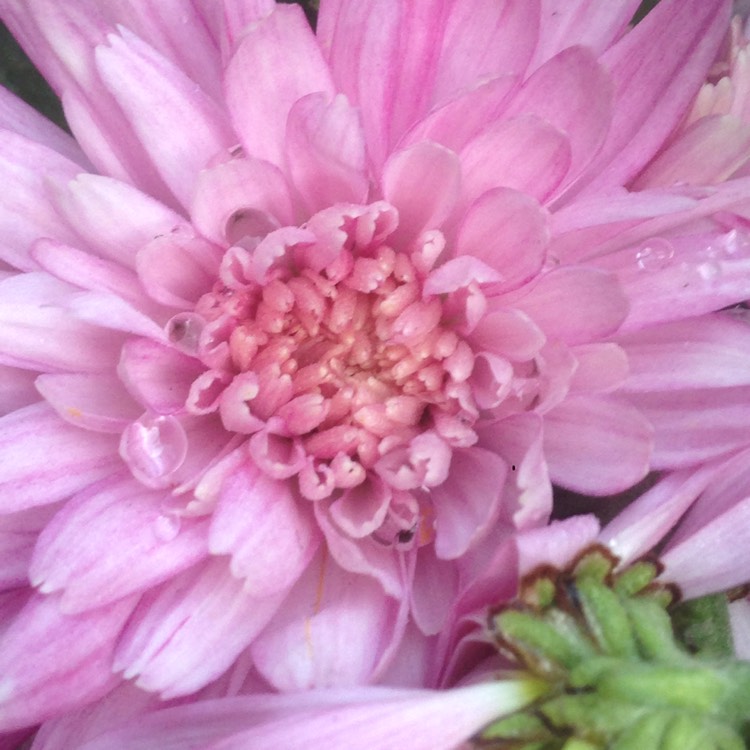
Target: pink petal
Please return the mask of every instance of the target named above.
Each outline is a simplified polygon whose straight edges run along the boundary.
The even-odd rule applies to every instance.
[[[228,161],[203,171],[199,175],[191,211],[195,226],[205,237],[221,245],[232,244],[241,240],[243,236],[262,236],[272,229],[291,223],[293,215],[287,183],[281,171],[270,163],[252,158],[243,158]]]
[[[461,175],[459,160],[455,153],[437,144],[425,141],[396,152],[390,156],[384,167],[382,181],[384,198],[399,210],[399,224],[392,241],[407,244],[424,230],[440,227],[454,207],[459,193]],[[429,190],[424,189],[426,185],[430,186]]]
[[[532,70],[558,53],[575,44],[585,45],[597,54],[601,53],[625,31],[640,4],[639,0],[622,0],[616,3],[602,3],[597,0],[542,0],[539,40],[531,67]]]
[[[636,189],[681,184],[701,185],[722,182],[726,180],[750,158],[750,128],[737,118],[729,116],[715,116],[701,119],[689,127],[679,138],[656,157],[639,176],[634,184]]]
[[[111,672],[111,660],[114,643],[134,604],[132,599],[79,615],[65,615],[60,613],[58,597],[34,595],[0,639],[0,672],[2,676],[2,699],[0,703],[0,732],[31,725],[98,699],[105,695],[118,682]]]
[[[255,599],[244,592],[242,581],[230,575],[225,558],[214,558],[179,575],[143,597],[129,622],[117,647],[113,669],[123,672],[124,679],[135,679],[135,683],[144,689],[160,692],[163,699],[189,694],[201,688],[224,672],[268,621],[283,599],[284,594]]]
[[[568,565],[588,546],[596,541],[596,536],[599,530],[599,522],[594,514],[576,516],[560,521],[553,521],[548,525],[539,528],[527,530],[519,534],[516,539],[519,552],[519,575],[527,575],[540,565],[551,565],[559,569]]]
[[[545,257],[547,244],[549,240],[548,215],[534,199],[522,193],[506,188],[497,188],[483,194],[468,210],[459,229],[456,244],[456,254],[473,256],[489,264],[501,274],[503,279],[499,284],[493,286],[493,293],[516,288],[529,280],[539,272]]]
[[[544,334],[526,314],[516,310],[507,310],[499,309],[483,316],[476,327],[471,333],[470,340],[475,348],[495,352],[513,361],[527,361],[533,359],[539,352],[546,340]]]
[[[568,172],[571,158],[568,138],[556,128],[531,116],[522,116],[498,123],[469,142],[460,154],[463,176],[461,201],[463,205],[469,206],[484,193],[496,187],[507,187],[526,193],[543,202],[553,193]]]
[[[70,242],[75,240],[75,235],[56,211],[52,201],[39,197],[49,195],[50,188],[64,185],[81,171],[81,167],[46,147],[9,131],[0,131],[0,169],[6,180],[6,188],[0,196],[0,230],[3,240],[0,250],[0,259],[19,269],[26,270],[36,268],[37,264],[29,257],[28,248],[40,235]]]
[[[60,374],[44,374],[38,377],[35,384],[38,391],[65,421],[88,430],[109,433],[120,433],[128,423],[139,417],[143,409],[127,395],[119,379],[112,373],[62,373]]]
[[[206,368],[195,359],[176,350],[148,339],[130,339],[124,344],[118,370],[118,374],[128,389],[139,402],[149,407],[158,414],[172,414],[184,408],[192,383]]]
[[[750,344],[750,330],[744,321],[719,313],[713,315],[672,322],[616,337],[627,354],[630,373],[624,388],[629,391],[640,391],[741,386],[750,384],[750,365],[747,355]]]
[[[638,411],[604,397],[577,397],[571,397],[545,415],[544,432],[544,448],[552,481],[578,492],[601,495],[612,494],[627,489],[645,476],[649,469],[653,437],[651,426]]]
[[[248,463],[236,470],[225,479],[221,489],[219,500],[212,519],[208,545],[213,555],[231,555],[230,568],[232,574],[244,582],[244,591],[249,595],[260,598],[288,590],[303,572],[318,546],[318,537],[312,524],[311,511],[294,496],[288,482],[271,479],[253,465]]]
[[[489,527],[498,511],[507,469],[505,462],[497,455],[484,449],[475,448],[453,450],[450,472],[446,481],[430,491],[435,514],[435,551],[438,558],[454,559],[462,555]]]
[[[570,384],[571,393],[581,393],[612,392],[622,385],[629,373],[630,360],[625,350],[616,344],[612,343],[593,343],[576,346],[572,351],[577,361],[577,366]]]
[[[134,270],[137,251],[157,235],[168,234],[185,223],[182,217],[157,200],[126,183],[102,175],[81,174],[56,196],[61,211],[68,221],[99,255]]]
[[[284,162],[284,138],[288,115],[294,103],[307,94],[322,92],[332,96],[334,92],[329,72],[302,9],[296,6],[277,5],[272,13],[247,28],[226,71],[226,98],[234,126],[248,155],[282,166]]]
[[[41,403],[23,408],[0,419],[0,494],[3,498],[3,512],[12,512],[36,505],[52,503],[73,493],[114,472],[121,464],[117,451],[117,438],[74,428],[61,420],[48,404]]]
[[[0,366],[0,416],[29,405],[38,401],[38,393],[34,387],[35,373],[31,371],[4,366]]]
[[[369,187],[366,171],[366,157],[364,135],[357,110],[352,107],[344,96],[339,94],[329,101],[325,94],[317,93],[302,97],[291,108],[286,126],[286,167],[306,209],[311,214],[337,203],[364,203]]]
[[[564,267],[552,271],[534,281],[526,287],[501,299],[503,304],[520,310],[528,315],[548,336],[557,338],[570,344],[593,341],[614,332],[625,318],[627,311],[627,301],[615,277],[592,268],[580,267]]]
[[[95,53],[97,68],[106,86],[118,102],[161,177],[184,206],[191,203],[198,172],[219,152],[233,145],[235,139],[225,124],[221,111],[184,73],[138,38],[122,29],[122,36],[109,35],[109,46],[98,47]],[[148,87],[141,83],[148,80]]]
[[[602,57],[602,61],[611,72],[616,90],[612,126],[602,150],[589,171],[591,178],[586,188],[588,192],[606,185],[622,184],[635,175],[660,147],[666,137],[679,122],[704,80],[727,29],[730,4],[723,0],[664,0],[639,24],[627,34]]]
[[[667,580],[677,581],[684,595],[689,598],[698,597],[744,584],[747,579],[747,572],[750,561],[750,498],[745,498],[724,513],[705,523],[683,542],[670,544],[660,557],[665,567],[663,577]],[[701,564],[696,566],[696,560],[701,560]]]
[[[75,613],[110,604],[128,595],[154,586],[184,570],[207,555],[206,534],[208,525],[204,520],[183,519],[171,514],[167,506],[169,497],[166,493],[147,490],[131,478],[107,481],[71,499],[41,533],[31,562],[30,578],[43,594],[63,591],[59,606],[63,612]]]
[[[628,402],[634,405],[654,426],[654,452],[652,461],[654,468],[680,468],[711,459],[729,451],[744,447],[747,443],[746,420],[750,418],[750,389],[747,385],[741,387],[698,389],[628,394]]]
[[[421,632],[428,636],[438,634],[445,628],[458,594],[458,569],[454,562],[441,559],[435,555],[434,545],[427,545],[419,549],[411,591],[411,613],[417,626]]]
[[[257,669],[276,689],[291,690],[360,684],[372,678],[377,667],[399,636],[404,624],[397,602],[386,595],[378,583],[365,576],[352,577],[348,571],[344,571],[323,552],[319,553],[287,596],[284,607],[280,609],[267,628],[252,644],[251,650]]]
[[[332,504],[330,508],[330,516],[346,534],[356,539],[360,539],[370,535],[378,529],[382,523],[388,510],[392,494],[391,489],[378,478],[367,478],[364,483],[346,490]]]
[[[549,60],[526,81],[514,97],[503,116],[509,117],[525,114],[533,115],[568,135],[571,151],[571,162],[566,184],[575,179],[595,156],[604,141],[609,129],[612,105],[612,82],[592,52],[584,47],[570,47]]]
[[[464,91],[478,81],[509,73],[523,75],[533,53],[539,31],[540,1],[515,2],[510,0],[487,3],[480,0],[471,1],[451,4],[442,41],[442,46],[435,88],[435,100],[444,100]]]

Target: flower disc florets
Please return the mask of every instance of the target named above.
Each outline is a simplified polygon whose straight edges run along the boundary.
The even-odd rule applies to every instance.
[[[298,475],[300,492],[311,500],[328,496],[335,490],[361,485],[371,469],[398,490],[439,483],[446,477],[448,460],[436,470],[432,456],[450,456],[450,445],[471,445],[477,438],[468,426],[478,415],[467,382],[475,361],[470,346],[453,331],[440,297],[424,293],[425,269],[424,248],[412,254],[399,253],[389,246],[383,230],[363,234],[355,218],[334,237],[316,234],[315,229],[281,230],[268,236],[254,248],[231,247],[223,259],[220,280],[198,303],[195,311],[205,324],[195,353],[209,369],[194,382],[186,408],[195,415],[217,410],[227,431],[250,435],[248,447],[259,466],[276,479]],[[403,450],[420,437],[418,444],[430,451],[410,465]],[[390,206],[380,206],[386,218],[396,219]]]

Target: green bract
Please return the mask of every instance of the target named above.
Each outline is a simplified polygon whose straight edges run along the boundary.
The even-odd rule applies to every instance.
[[[643,561],[616,571],[617,560],[605,548],[595,547],[585,553],[567,570],[542,569],[523,581],[518,601],[490,617],[490,629],[501,649],[549,685],[549,690],[530,707],[491,724],[476,740],[476,747],[521,750],[743,750],[750,731],[750,664],[733,659],[724,596],[714,596],[675,607],[675,590],[656,581],[657,565]]]

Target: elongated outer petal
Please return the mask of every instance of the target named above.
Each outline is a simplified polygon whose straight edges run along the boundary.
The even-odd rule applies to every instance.
[[[226,670],[268,621],[283,600],[284,593],[257,600],[243,592],[243,582],[230,574],[226,558],[211,558],[145,594],[126,628],[116,650],[113,669],[123,672],[125,679],[136,678],[136,684],[147,690],[158,691],[164,699],[189,694],[211,682]]]
[[[134,605],[134,600],[130,599],[76,616],[60,613],[58,597],[34,595],[5,632],[0,642],[0,732],[36,724],[50,717],[81,706],[103,696],[119,682],[111,670],[112,650],[118,634]]]
[[[493,681],[450,690],[435,691],[372,687],[360,687],[343,690],[320,690],[290,694],[264,694],[199,701],[150,712],[94,737],[75,750],[156,750],[160,748],[212,748],[226,750],[266,749],[309,750],[312,742],[337,750],[393,750],[410,747],[420,750],[452,750],[493,719],[521,708],[536,697],[535,687],[514,681]],[[41,750],[61,750],[59,746],[45,747]]]
[[[660,558],[665,567],[664,572],[665,579],[678,581],[682,592],[687,597],[692,598],[742,585],[746,582],[748,565],[750,560],[750,498],[745,498],[724,513],[708,521],[685,540],[668,546]],[[696,559],[701,560],[701,565],[696,565]]]
[[[571,161],[569,173],[566,177],[566,185],[575,179],[595,156],[605,139],[610,125],[612,105],[612,80],[590,50],[584,47],[577,46],[566,49],[547,62],[528,79],[513,98],[504,114],[505,118],[523,114],[533,114],[568,135],[571,149]]]
[[[0,259],[21,270],[28,270],[39,267],[29,255],[30,245],[41,235],[67,241],[75,241],[76,236],[56,210],[52,202],[43,198],[50,193],[50,188],[64,185],[82,170],[80,166],[43,145],[7,130],[0,130],[0,167],[6,187],[0,195],[0,231],[4,240],[0,245]]]
[[[648,471],[653,441],[651,425],[635,408],[628,408],[605,396],[572,396],[545,415],[544,432],[544,449],[552,481],[579,492],[600,495],[612,494],[626,489],[642,479]]]
[[[547,212],[530,196],[507,188],[497,188],[483,194],[468,210],[459,228],[456,243],[456,254],[476,257],[496,269],[503,276],[503,281],[492,285],[493,293],[517,288],[528,281],[539,272],[544,261],[549,235]]]
[[[250,647],[254,662],[261,675],[278,689],[285,690],[355,685],[373,678],[375,671],[404,630],[406,609],[385,594],[379,584],[369,577],[352,575],[342,569],[322,551],[318,553],[287,597],[284,605]]]
[[[529,316],[546,334],[571,344],[593,341],[614,332],[624,320],[627,312],[627,301],[615,276],[588,267],[563,267],[540,277],[527,286],[507,295],[501,300],[503,305],[521,310]]]
[[[263,597],[289,590],[308,564],[318,545],[318,536],[312,523],[311,509],[299,504],[288,482],[271,479],[252,464],[246,464],[225,479],[211,524],[209,543],[212,554],[231,556],[230,569],[233,575],[244,582],[244,589],[250,596]]]
[[[47,147],[71,161],[78,164],[87,172],[90,168],[88,161],[73,138],[5,88],[0,88],[0,128],[11,131]]]
[[[745,164],[750,156],[750,127],[734,116],[714,116],[701,119],[692,125],[673,143],[656,157],[638,177],[633,185],[638,189],[679,184],[709,184],[724,181]]]
[[[384,166],[382,183],[384,198],[399,210],[399,225],[391,241],[407,244],[425,230],[440,227],[455,206],[459,193],[461,176],[460,163],[455,153],[437,144],[425,141],[392,154]]]
[[[226,71],[226,98],[233,124],[248,155],[282,166],[284,161],[284,142],[287,119],[294,102],[307,94],[322,92],[332,96],[334,91],[329,71],[303,12],[299,6],[277,5],[272,13],[248,27]]]
[[[543,203],[555,191],[568,173],[571,156],[569,140],[562,132],[538,118],[524,115],[500,122],[470,141],[460,154],[463,177],[461,195],[461,204],[467,207],[488,190],[499,187],[507,187],[526,193]]]
[[[109,47],[101,46],[96,51],[97,67],[106,85],[123,110],[161,177],[184,206],[190,206],[198,172],[218,153],[234,144],[234,136],[225,124],[219,107],[176,67],[135,36],[122,30],[122,36],[109,35]]]
[[[506,464],[498,455],[481,448],[473,447],[453,451],[450,470],[447,480],[437,487],[433,487],[430,494],[434,504],[436,538],[434,551],[439,559],[454,559],[461,556],[490,526],[498,512],[507,470]]]
[[[601,54],[626,28],[640,4],[639,0],[622,0],[616,3],[602,3],[597,0],[541,0],[541,14],[538,43],[530,68],[534,69],[559,52],[575,44],[585,45],[590,48],[597,54]]]
[[[0,512],[7,513],[38,505],[48,504],[65,497],[114,472],[121,464],[117,451],[117,438],[75,428],[61,420],[49,405],[39,402],[0,418]]]
[[[36,373],[27,370],[5,366],[0,366],[0,416],[29,405],[38,401],[38,393],[33,385]]]
[[[177,213],[149,195],[126,183],[109,177],[91,174],[82,174],[55,195],[55,201],[61,213],[84,240],[99,256],[114,261],[127,268],[134,269],[137,251],[157,235],[168,234],[185,224],[184,219]]]
[[[744,447],[747,443],[746,420],[750,418],[750,385],[726,388],[685,389],[674,391],[634,392],[627,395],[627,401],[638,409],[654,426],[654,441],[653,467],[657,469],[673,469],[687,467]]]
[[[612,127],[600,154],[591,165],[586,192],[609,185],[622,184],[634,176],[648,161],[661,146],[665,138],[677,125],[703,82],[727,29],[730,5],[726,0],[664,0],[641,22],[603,56],[602,61],[611,72],[615,85],[615,98]]]
[[[364,203],[370,184],[366,172],[366,154],[364,136],[358,112],[348,101],[344,95],[338,94],[331,101],[323,92],[302,97],[292,107],[287,120],[285,148],[287,172],[298,191],[308,212],[313,213],[338,203]]]
[[[191,566],[207,555],[207,524],[205,520],[185,519],[172,537],[169,527],[170,522],[180,523],[179,518],[167,516],[163,504],[170,498],[166,493],[147,490],[130,477],[119,477],[86,490],[70,500],[41,533],[33,557],[30,570],[30,579],[44,594],[63,590],[59,606],[65,612],[80,612],[109,604],[130,594],[151,587]]]
[[[746,354],[750,348],[750,327],[743,321],[721,313],[672,322],[616,337],[628,355],[629,376],[623,385],[625,391],[639,391],[742,386],[750,384],[750,363]]]

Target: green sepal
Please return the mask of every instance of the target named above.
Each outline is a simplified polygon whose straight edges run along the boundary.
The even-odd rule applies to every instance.
[[[691,651],[703,656],[719,658],[724,657],[733,658],[734,648],[729,619],[728,601],[726,595],[720,593],[706,596],[693,600],[682,602],[674,608],[673,615],[674,628],[680,641]]]
[[[620,597],[625,598],[631,597],[639,593],[652,583],[658,573],[657,566],[649,562],[641,561],[626,568],[621,572],[616,575],[613,584],[613,589]]]

